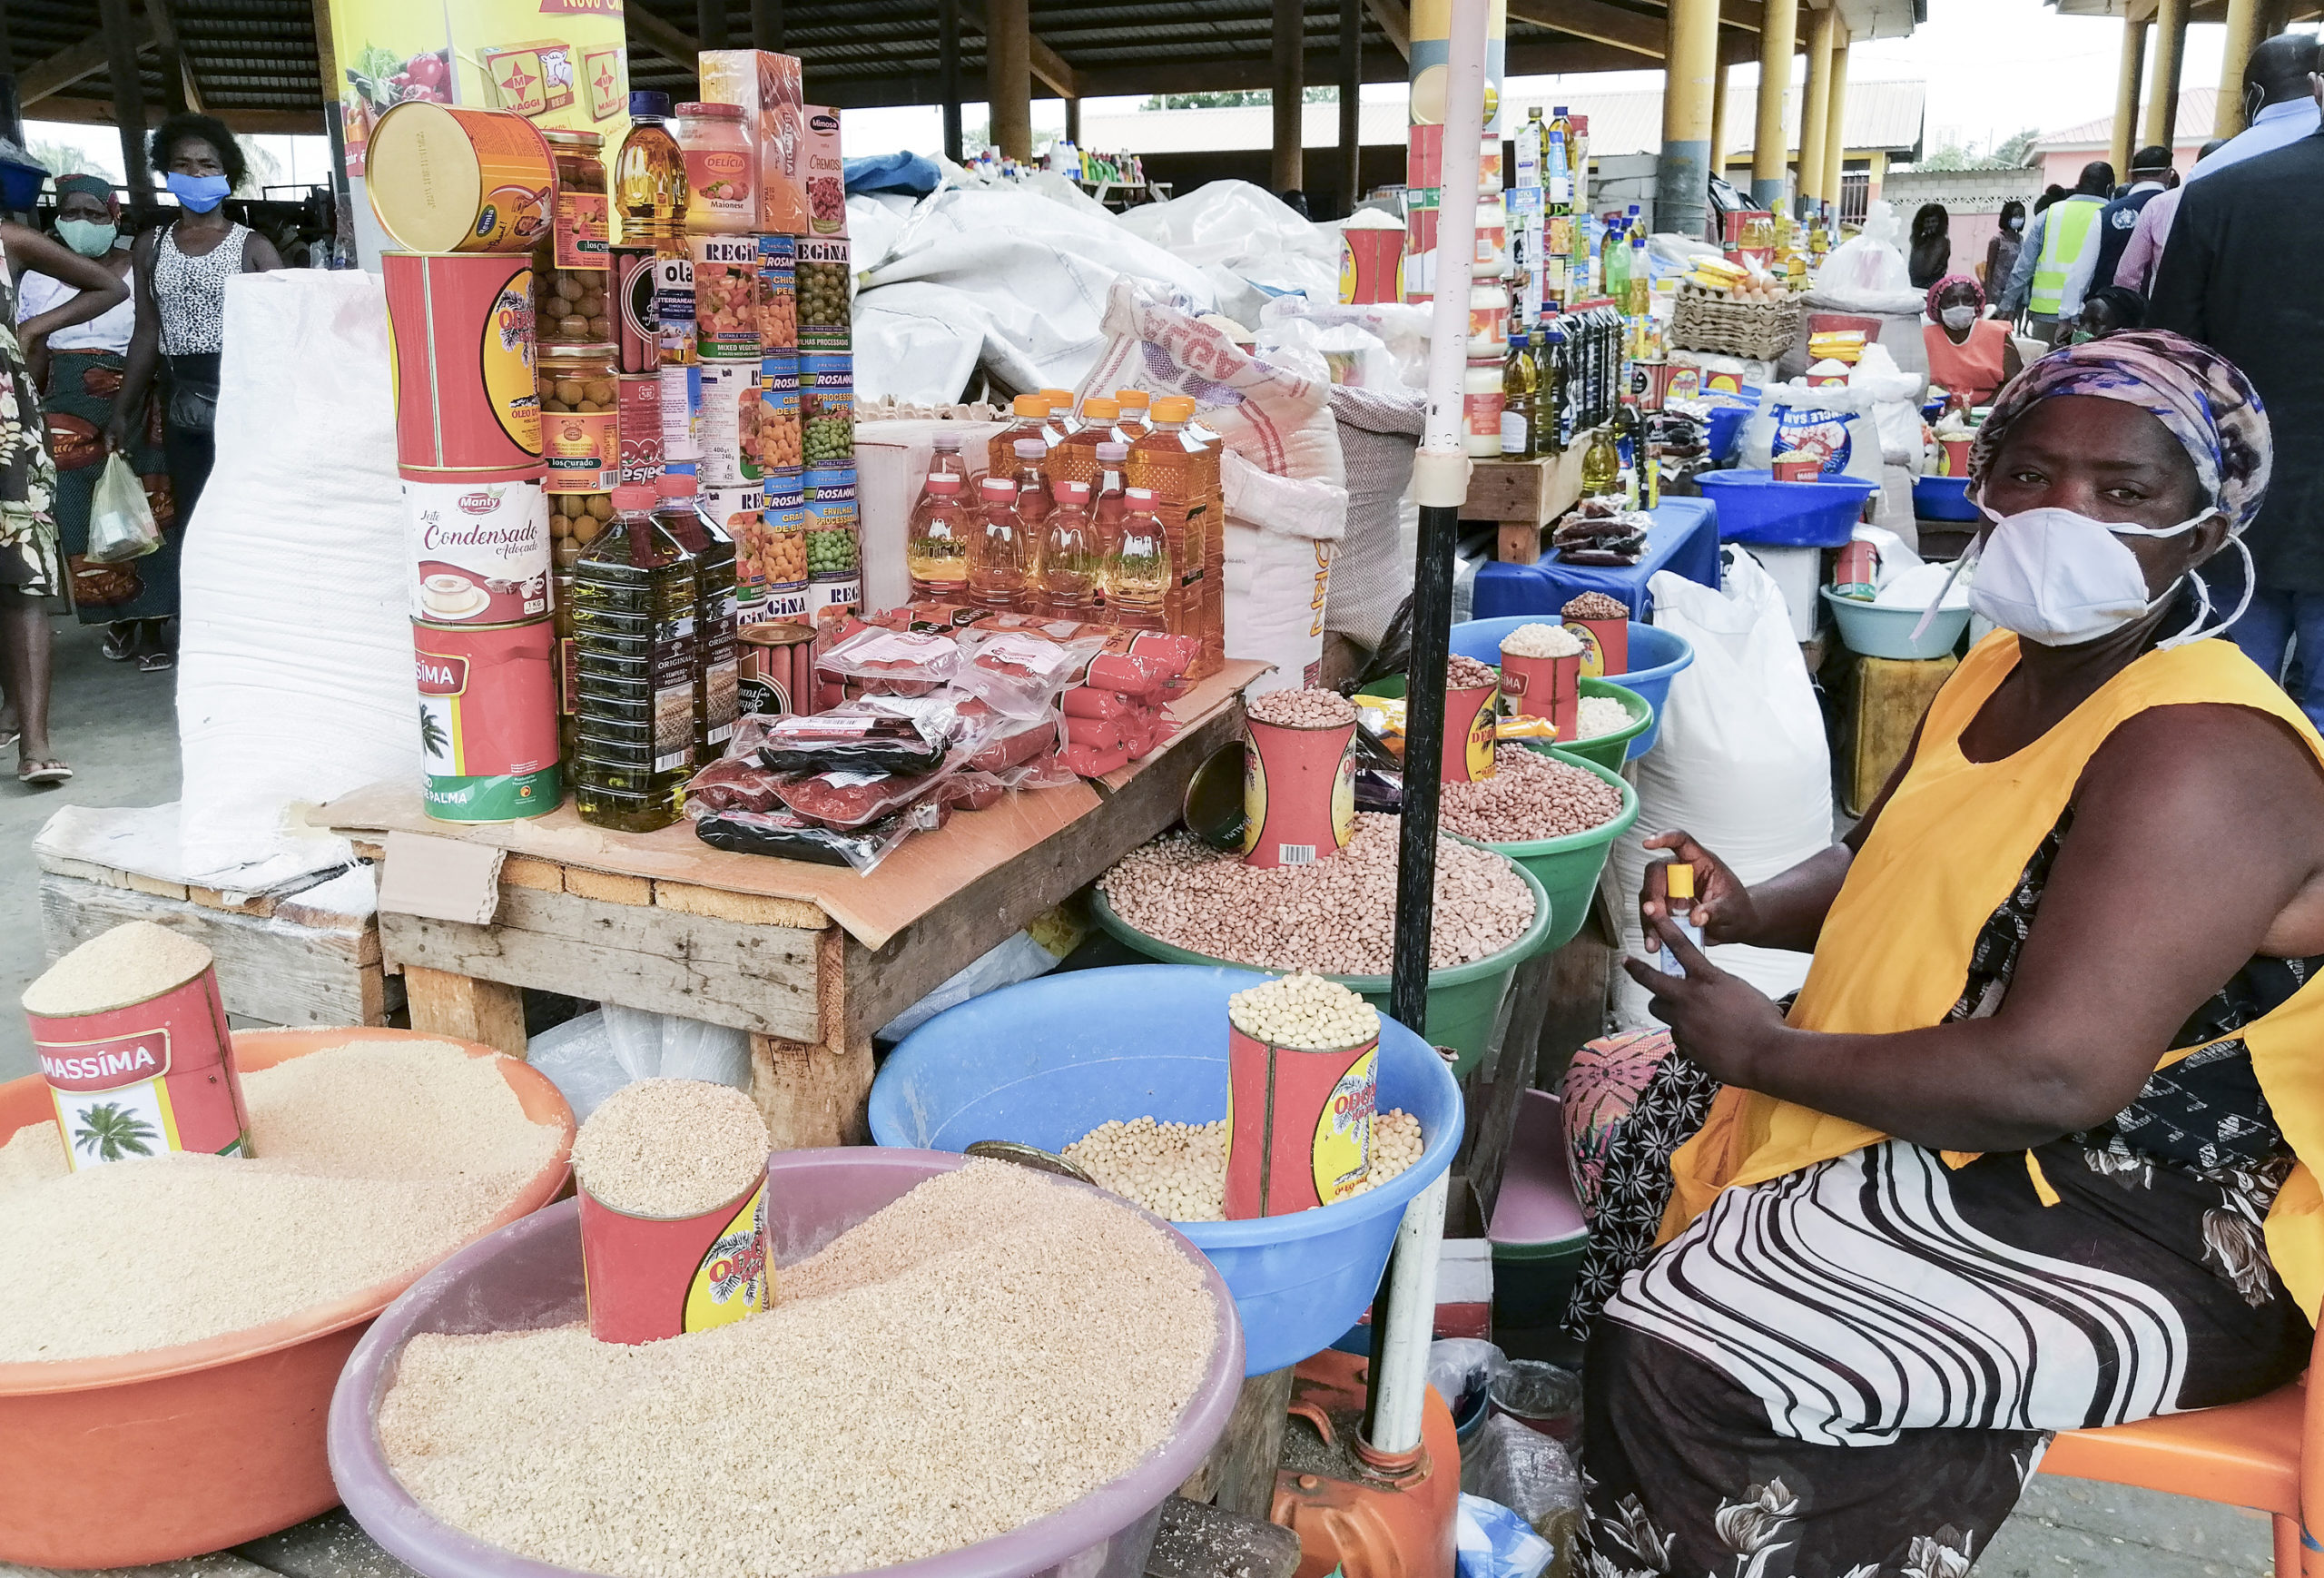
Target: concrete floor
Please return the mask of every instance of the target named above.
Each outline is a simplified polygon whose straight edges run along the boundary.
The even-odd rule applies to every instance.
[[[52,790],[27,790],[15,783],[13,746],[0,759],[0,1080],[29,1073],[34,1065],[15,997],[43,966],[36,869],[29,853],[30,841],[60,804],[150,805],[176,798],[179,784],[172,674],[150,675],[101,658],[98,628],[80,626],[69,617],[58,619],[52,734],[57,753],[76,770],[71,783]],[[1982,1578],[2238,1578],[2271,1572],[2270,1524],[2257,1514],[2152,1493],[2037,1475],[2017,1512],[1975,1568]]]

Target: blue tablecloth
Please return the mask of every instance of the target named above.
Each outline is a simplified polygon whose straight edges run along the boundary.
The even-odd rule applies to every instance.
[[[1646,582],[1657,571],[1667,570],[1711,587],[1718,586],[1718,538],[1716,505],[1701,498],[1668,498],[1652,513],[1644,557],[1630,567],[1566,565],[1552,552],[1532,566],[1492,562],[1479,567],[1473,586],[1472,618],[1557,615],[1571,598],[1589,591],[1600,591],[1624,603],[1637,620],[1650,621],[1651,607]]]

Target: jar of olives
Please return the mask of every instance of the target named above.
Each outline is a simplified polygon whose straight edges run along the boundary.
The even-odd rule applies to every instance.
[[[851,350],[851,271],[846,239],[802,238],[795,241],[796,344],[800,352]]]
[[[543,131],[553,153],[556,188],[553,222],[536,243],[532,260],[537,340],[541,344],[611,344],[615,327],[608,303],[609,203],[606,173],[600,157],[602,138],[595,133],[554,129]]]
[[[586,348],[543,346],[539,358],[538,375],[554,567],[567,570],[613,519],[611,492],[621,478],[617,380],[612,347]]]

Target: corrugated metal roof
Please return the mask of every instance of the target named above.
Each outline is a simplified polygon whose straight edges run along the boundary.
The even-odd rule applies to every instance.
[[[2111,113],[2060,129],[2043,133],[2034,143],[2037,151],[2092,149],[2104,150],[2112,145],[2114,118]],[[2218,96],[2217,87],[2183,88],[2179,97],[2174,125],[2181,129],[2180,140],[2190,140],[2189,128],[2209,128],[2215,123]]]

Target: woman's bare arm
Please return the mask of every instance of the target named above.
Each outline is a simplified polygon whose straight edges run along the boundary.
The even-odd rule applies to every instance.
[[[43,273],[76,288],[77,294],[17,325],[20,340],[43,340],[59,329],[93,321],[127,298],[127,286],[98,260],[83,257],[41,232],[11,222],[0,222],[0,242],[17,271]]]
[[[114,450],[127,450],[131,430],[143,417],[146,399],[159,360],[160,315],[152,281],[157,232],[150,230],[139,237],[133,249],[133,276],[136,307],[133,330],[125,359],[123,380],[107,423],[107,441]]]

